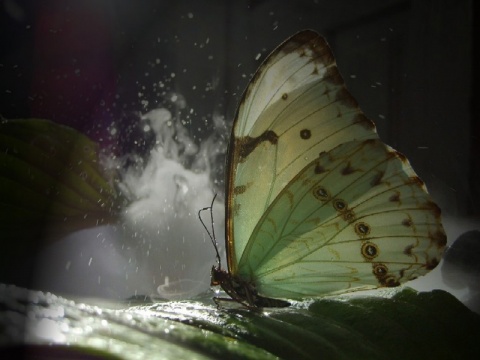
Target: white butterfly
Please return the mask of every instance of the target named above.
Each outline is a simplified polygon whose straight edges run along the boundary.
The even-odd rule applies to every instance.
[[[317,297],[327,293],[397,285],[426,273],[437,265],[446,243],[446,237],[441,224],[440,211],[405,157],[379,140],[374,123],[363,114],[356,101],[348,91],[338,70],[332,52],[324,39],[314,31],[307,30],[296,34],[280,45],[261,65],[246,89],[236,115],[229,147],[226,198],[226,234],[228,273],[219,266],[212,268],[212,285],[220,285],[234,299],[250,307],[285,306],[289,303],[282,300]]]

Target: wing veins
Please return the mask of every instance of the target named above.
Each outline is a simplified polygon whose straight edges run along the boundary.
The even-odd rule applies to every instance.
[[[254,83],[262,83],[264,79],[270,71],[271,68],[281,60],[281,58],[277,58],[274,62],[264,64],[267,65],[263,70],[261,66],[257,71],[257,74],[261,72],[261,76],[257,79],[255,79],[255,74],[253,78]],[[260,113],[270,106],[272,100],[278,92],[278,89],[270,98],[265,104]],[[244,117],[247,118],[250,116],[250,112],[252,107],[250,103]],[[255,87],[255,93],[251,94],[251,98],[254,99],[256,94],[260,91],[260,86]],[[298,44],[300,45],[290,52],[296,51],[300,48],[304,46],[304,44]],[[274,55],[278,55],[283,49],[279,49],[279,51]],[[287,80],[285,80],[282,85],[283,86]],[[269,55],[270,58],[273,54]],[[293,59],[290,63],[294,62]]]
[[[389,159],[387,158],[381,161],[376,163],[369,169],[365,171],[361,176],[357,178],[335,194],[337,196],[347,190],[347,189],[363,179],[371,171],[385,163],[388,163]],[[330,245],[332,240],[336,238],[336,234],[323,243],[318,245],[317,247],[303,256],[299,257],[294,261],[285,265],[286,266],[301,260],[324,247]],[[273,246],[265,254],[265,255],[259,264],[263,263],[264,260],[281,240],[291,235],[301,224],[301,220],[298,225],[292,229],[289,233],[279,237]],[[413,208],[392,209],[376,213],[370,213],[367,215],[356,218],[357,221],[368,216],[379,214],[392,213],[401,211],[418,210],[418,208],[411,207]],[[405,186],[405,184],[399,184],[396,187],[380,192],[356,205],[355,208],[378,196],[380,196],[390,190],[399,188]],[[335,171],[339,167],[353,157],[356,154],[352,153],[345,160],[340,163],[329,172]],[[290,214],[284,223],[280,232],[282,234],[284,233],[283,229],[286,227],[294,211],[290,211]],[[312,189],[320,183],[320,181],[314,184],[310,187],[310,191],[305,192],[301,199],[306,197]],[[341,217],[341,214],[338,213],[328,221],[331,222]],[[317,208],[310,213],[304,219],[309,217],[320,208]],[[346,223],[339,233],[348,227],[351,223]],[[331,203],[329,200],[328,202],[322,203],[321,207]],[[270,273],[269,271],[263,273],[259,273],[258,276]],[[294,208],[294,209],[298,207],[301,201],[298,201]],[[357,239],[349,241],[361,241],[362,239]],[[364,239],[362,240],[373,239],[373,237]],[[415,238],[420,238],[420,236],[415,236]],[[322,226],[318,226],[314,229],[321,227]],[[332,196],[332,200],[336,197]],[[413,236],[409,235],[405,238]],[[400,236],[392,236],[397,238]],[[381,238],[387,238],[386,236]]]
[[[263,263],[264,261],[277,245],[285,236],[279,236],[277,240],[275,242],[270,248],[264,255],[262,259],[258,262],[259,265]],[[298,201],[294,208],[290,211],[288,216],[283,224],[282,229],[279,234],[283,234],[285,228],[289,222],[290,219],[294,212],[293,210],[294,210],[298,207],[301,202],[302,201]],[[308,196],[310,192],[320,181],[317,181],[317,182],[311,185],[308,191],[307,191],[302,195],[301,200],[302,200],[307,196]],[[309,215],[310,216],[316,211],[324,206],[326,206],[331,203],[331,201],[327,201],[329,202],[322,203],[320,207],[312,211]],[[329,172],[331,173],[340,167],[343,163],[344,162],[340,162]],[[302,175],[306,170],[310,164],[305,167],[301,173]],[[328,243],[327,241],[325,244],[317,248],[315,251],[319,249],[319,248],[329,244]],[[336,217],[332,217],[332,220],[337,218],[341,215],[337,213]],[[244,254],[243,252],[242,257],[246,255],[247,255],[247,249],[245,249]],[[300,222],[299,225],[298,225],[292,229],[292,232],[300,226]],[[275,200],[268,206],[271,207],[275,204]],[[252,235],[255,234],[256,235],[258,231],[255,229]],[[354,153],[350,154],[348,158],[349,158],[355,154],[352,154]],[[338,192],[337,194],[345,190],[345,187],[344,189]],[[331,242],[332,239],[327,240]],[[269,196],[270,197],[271,195],[271,191]],[[334,198],[333,196],[332,199]],[[309,254],[305,255],[306,256]]]

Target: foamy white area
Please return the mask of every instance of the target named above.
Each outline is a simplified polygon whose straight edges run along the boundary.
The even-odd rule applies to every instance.
[[[167,109],[157,109],[141,117],[145,131],[154,131],[158,144],[152,149],[146,166],[140,171],[134,167],[124,172],[122,186],[133,201],[124,211],[120,222],[116,225],[99,227],[74,233],[44,250],[38,260],[37,288],[62,294],[122,300],[132,296],[144,295],[169,299],[185,299],[196,295],[208,289],[210,281],[210,269],[215,263],[215,250],[198,217],[198,210],[210,206],[214,195],[207,164],[203,170],[188,170],[180,163],[184,156],[195,154],[204,155],[187,136],[185,130],[179,122],[175,122]],[[224,206],[221,200],[216,200],[213,213],[218,242],[223,249],[224,239]],[[209,213],[205,212],[203,217],[207,226],[211,226]]]

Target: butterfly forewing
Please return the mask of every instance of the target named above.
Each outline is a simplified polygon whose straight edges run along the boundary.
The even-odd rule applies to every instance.
[[[230,270],[236,272],[236,266],[253,230],[268,207],[280,192],[302,169],[322,152],[330,150],[342,142],[377,138],[373,123],[364,116],[353,97],[349,94],[339,73],[331,51],[324,39],[312,31],[304,31],[294,36],[278,47],[261,66],[252,80],[245,93],[236,116],[229,154],[230,168],[228,178],[227,231]]]

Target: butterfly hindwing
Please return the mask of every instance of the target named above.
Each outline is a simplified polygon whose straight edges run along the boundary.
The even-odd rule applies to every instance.
[[[255,284],[260,294],[271,297],[301,298],[358,287],[394,286],[428,272],[439,262],[440,249],[445,246],[445,237],[441,226],[439,209],[431,200],[423,185],[403,156],[378,140],[350,141],[322,154],[308,165],[284,188],[259,221],[243,253],[238,266],[238,273],[244,279],[249,279]]]

